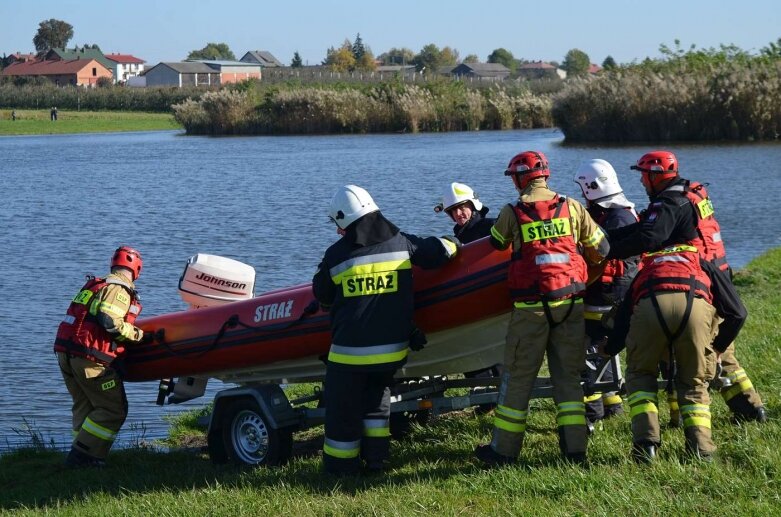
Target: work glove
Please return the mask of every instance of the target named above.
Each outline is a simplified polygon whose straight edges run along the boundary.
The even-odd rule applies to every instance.
[[[156,341],[161,342],[164,340],[165,332],[163,328],[160,328],[155,331],[151,331],[143,332],[140,328],[139,330],[143,334],[139,342],[142,344],[150,344]]]
[[[427,343],[426,335],[418,328],[415,326],[409,337],[409,348],[413,351],[419,351],[423,349]]]
[[[459,249],[461,248],[462,244],[456,237],[447,235],[440,238],[440,239],[447,250],[449,259],[457,255]]]
[[[304,308],[303,313],[305,315],[310,315],[314,314],[319,310],[320,306],[320,305],[317,300],[313,300]]]

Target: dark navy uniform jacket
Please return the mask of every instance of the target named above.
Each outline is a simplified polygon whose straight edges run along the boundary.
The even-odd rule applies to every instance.
[[[348,227],[344,236],[327,249],[312,282],[314,295],[323,307],[330,310],[332,343],[328,358],[328,367],[347,368],[357,371],[375,371],[396,369],[406,362],[410,335],[413,331],[413,264],[425,268],[434,268],[445,264],[455,253],[455,246],[436,237],[423,238],[401,232],[378,211],[363,217]]]

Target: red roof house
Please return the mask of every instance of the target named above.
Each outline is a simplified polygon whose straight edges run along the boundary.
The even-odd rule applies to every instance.
[[[102,76],[112,80],[112,72],[94,59],[76,59],[67,61],[57,60],[49,60],[25,62],[17,62],[3,69],[0,75],[7,77],[32,77],[41,76],[47,78],[57,85],[62,86],[68,85],[79,86],[95,86]]]

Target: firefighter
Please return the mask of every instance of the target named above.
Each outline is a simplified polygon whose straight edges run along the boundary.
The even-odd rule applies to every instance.
[[[597,380],[597,376],[604,366],[605,358],[597,354],[606,344],[608,331],[602,324],[602,317],[623,299],[637,271],[639,257],[632,257],[626,260],[613,259],[605,262],[598,268],[590,268],[589,278],[594,281],[588,285],[584,299],[584,310],[587,354],[595,359],[588,359],[584,385],[586,410],[589,429],[593,430],[595,422],[623,413],[622,398],[614,391],[604,393],[590,389]],[[606,231],[636,223],[637,217],[633,203],[626,198],[620,185],[615,170],[609,162],[601,159],[593,159],[583,162],[575,172],[575,181],[581,188],[589,214]],[[609,366],[600,379],[605,382],[614,382],[614,373]]]
[[[609,246],[604,234],[580,203],[551,191],[546,183],[550,173],[547,158],[539,151],[526,151],[512,157],[504,175],[511,177],[519,195],[519,201],[504,206],[491,230],[491,243],[498,249],[514,248],[507,280],[514,307],[508,327],[503,371],[494,421],[493,437],[490,443],[476,447],[475,456],[490,467],[517,461],[526,429],[529,400],[539,370],[547,353],[556,406],[560,450],[565,459],[578,463],[586,462],[587,429],[580,374],[585,363],[583,309],[582,299],[587,279],[587,264],[599,264],[607,254]]]
[[[326,412],[323,464],[326,472],[334,474],[356,474],[363,466],[369,471],[382,471],[389,456],[390,385],[397,369],[405,364],[409,348],[420,349],[426,341],[413,324],[413,299],[412,264],[428,268],[440,267],[457,253],[455,241],[435,237],[423,238],[403,233],[384,217],[367,190],[349,184],[338,190],[331,201],[329,213],[341,238],[327,249],[313,279],[313,293],[323,308],[330,311],[332,343],[327,359],[324,397]]]
[[[697,238],[694,243],[700,251],[701,257],[711,263],[715,268],[714,273],[720,276],[724,282],[732,282],[732,270],[727,261],[720,226],[716,219],[712,202],[704,185],[694,181],[685,180],[680,187],[689,201],[695,209],[697,224]],[[733,341],[721,355],[720,363],[723,375],[730,381],[730,385],[720,389],[721,395],[737,420],[752,420],[764,423],[767,419],[767,414],[760,397],[746,373],[741,367],[735,355],[735,345]],[[713,323],[714,329],[718,329],[723,319],[717,315]]]
[[[117,248],[111,260],[110,274],[106,278],[90,277],[75,297],[58,329],[54,349],[67,388],[73,400],[72,413],[72,429],[75,437],[64,464],[70,467],[102,467],[116,436],[127,416],[128,408],[124,386],[118,367],[126,345],[144,341],[144,332],[133,324],[142,309],[134,284],[141,271],[143,262],[140,253],[131,247],[122,246]]]
[[[472,188],[465,184],[453,182],[448,187],[440,203],[434,207],[435,212],[446,212],[455,223],[453,230],[454,235],[463,245],[490,235],[491,228],[495,222],[495,218],[486,218],[489,208],[483,205]],[[499,364],[488,368],[463,373],[466,378],[490,378],[499,376]],[[493,404],[483,404],[477,407],[477,413],[484,413],[491,410],[494,406]],[[478,387],[472,390],[473,394],[483,392],[486,388]]]
[[[490,230],[496,219],[486,217],[489,210],[478,198],[472,188],[465,184],[453,182],[448,187],[441,202],[434,207],[435,212],[446,212],[454,222],[453,232],[455,236],[461,243],[465,244],[490,235]]]
[[[722,275],[714,274],[717,269],[709,262],[701,259],[702,248],[698,245],[697,216],[684,192],[686,181],[679,177],[677,157],[666,151],[653,151],[642,156],[632,168],[641,172],[641,179],[651,203],[637,223],[610,231],[611,247],[609,258],[626,258],[646,252],[624,307],[631,306],[631,320],[627,315],[616,317],[616,325],[628,321],[626,378],[633,436],[632,457],[642,463],[653,461],[661,441],[658,417],[658,365],[661,359],[676,365],[674,376],[679,407],[683,418],[686,452],[707,462],[717,449],[712,440],[708,382],[714,377],[719,353],[723,352],[738,333],[745,319],[745,310],[731,283]],[[724,319],[714,340],[713,323],[717,313]],[[607,352],[615,354],[617,347],[610,341]]]

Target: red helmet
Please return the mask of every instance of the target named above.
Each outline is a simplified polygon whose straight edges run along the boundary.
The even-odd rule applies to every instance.
[[[513,180],[518,188],[524,189],[532,179],[542,177],[546,178],[550,176],[548,161],[543,153],[535,151],[525,151],[514,156],[510,161],[504,174],[507,176],[512,176]]]
[[[115,251],[111,261],[111,267],[124,267],[131,271],[134,282],[140,274],[142,268],[143,262],[141,255],[136,249],[128,246],[121,246]]]
[[[643,155],[637,162],[637,164],[630,167],[630,169],[640,171],[648,183],[655,190],[663,183],[670,179],[675,178],[678,174],[678,163],[677,159],[673,153],[668,151],[653,151]]]

